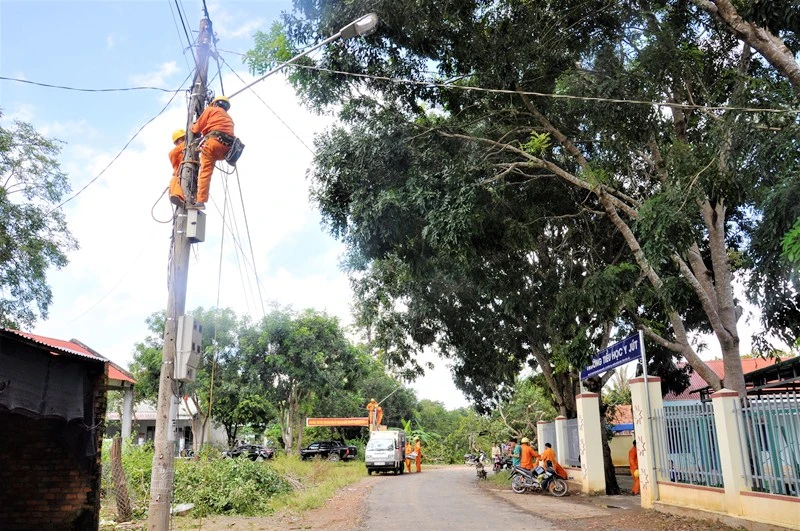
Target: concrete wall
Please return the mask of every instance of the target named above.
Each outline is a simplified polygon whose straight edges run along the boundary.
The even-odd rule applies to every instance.
[[[633,439],[633,435],[620,435],[614,437],[609,441],[612,457],[612,461],[615,467],[625,467],[629,466],[628,453],[632,445]]]
[[[767,522],[793,529],[800,529],[800,498],[753,492],[741,492],[742,517],[761,522]]]
[[[668,503],[685,507],[721,512],[725,511],[726,504],[725,499],[725,491],[721,488],[699,486],[677,483],[666,482],[658,481],[659,497],[659,502]]]

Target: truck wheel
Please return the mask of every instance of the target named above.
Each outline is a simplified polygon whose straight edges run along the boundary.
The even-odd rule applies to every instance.
[[[368,474],[369,475],[371,476],[373,472],[373,470],[368,468],[367,470]]]
[[[404,465],[402,461],[399,467],[399,474],[402,475],[403,475],[404,471]]]
[[[328,460],[328,461],[333,462],[337,462],[340,460],[340,456],[338,454],[334,453],[333,453],[329,455]]]

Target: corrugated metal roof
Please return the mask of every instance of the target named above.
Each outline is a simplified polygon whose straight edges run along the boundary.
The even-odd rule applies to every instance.
[[[671,392],[664,396],[663,401],[696,400],[700,400],[699,390],[708,387],[708,383],[694,370],[690,375],[690,381],[689,386],[685,391],[678,395]],[[756,358],[742,358],[741,361],[744,375],[755,370],[774,365],[777,361],[773,358],[768,359]],[[705,362],[720,378],[724,378],[724,364],[723,360],[710,360]],[[678,368],[683,368],[687,362],[681,362],[676,364]]]
[[[83,345],[70,341],[62,340],[11,329],[3,328],[1,330],[27,339],[43,346],[58,350],[55,354],[65,352],[80,357],[109,363],[109,379],[124,381],[134,384],[135,380],[130,376],[124,373],[103,357],[96,354],[88,349]]]

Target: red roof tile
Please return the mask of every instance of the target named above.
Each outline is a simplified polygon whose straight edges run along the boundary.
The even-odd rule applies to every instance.
[[[689,386],[683,393],[676,395],[671,392],[664,396],[663,401],[692,400],[700,400],[700,394],[694,391],[708,387],[708,383],[694,370],[690,375],[690,381]],[[773,358],[768,359],[756,358],[742,358],[741,361],[744,374],[775,364],[777,360]],[[723,360],[710,360],[705,362],[720,378],[724,378],[724,367]],[[687,362],[681,362],[676,364],[679,368],[683,368]]]
[[[67,341],[38,335],[16,330],[8,329],[8,331],[32,340],[38,343],[58,349],[64,350],[87,357],[103,359],[109,363],[109,371],[108,375],[109,379],[124,381],[134,384],[136,383],[132,376],[109,360],[88,348],[84,345],[73,340]]]

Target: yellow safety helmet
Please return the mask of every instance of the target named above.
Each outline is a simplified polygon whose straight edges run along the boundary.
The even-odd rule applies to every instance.
[[[179,130],[175,130],[172,134],[172,139],[173,143],[177,141],[179,139],[186,136],[186,133],[184,129],[177,129]]]
[[[637,478],[640,476],[640,473],[638,469],[635,469],[633,475],[636,479]]]
[[[524,437],[521,439],[521,443],[523,444],[527,443],[530,443],[530,439],[526,437]]]
[[[228,98],[224,96],[217,96],[211,101],[210,106],[218,106],[226,110],[226,111],[230,109],[230,103]]]

